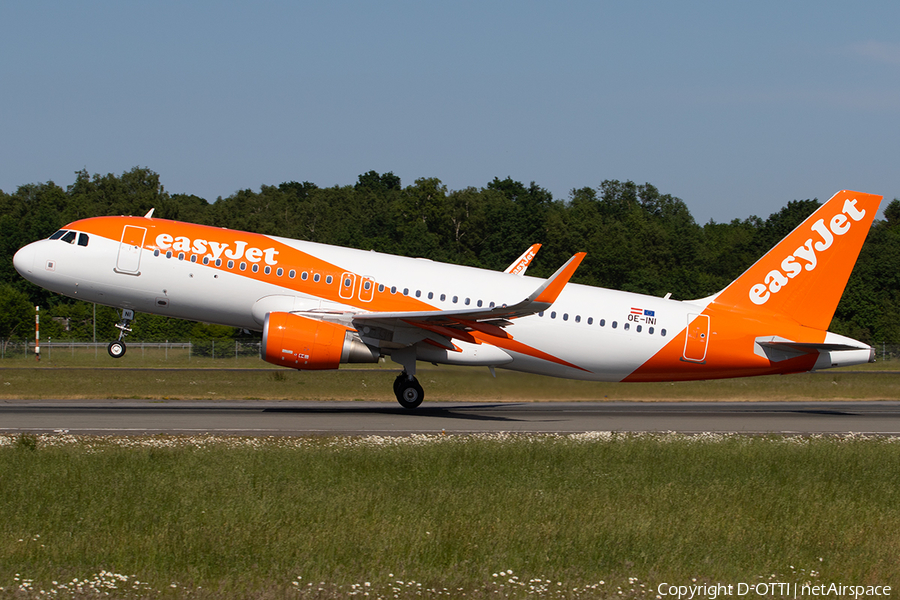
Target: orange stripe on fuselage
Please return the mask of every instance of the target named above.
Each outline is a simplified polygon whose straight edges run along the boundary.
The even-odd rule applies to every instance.
[[[286,289],[373,312],[392,311],[419,311],[438,310],[434,306],[413,297],[391,292],[389,285],[380,293],[376,281],[371,301],[360,301],[359,287],[367,276],[341,267],[278,241],[266,235],[155,218],[131,217],[97,217],[70,223],[66,228],[101,236],[116,242],[120,241],[124,226],[145,227],[147,231],[143,248],[151,252],[158,249],[163,255],[168,249],[173,252],[172,260],[178,260],[179,252],[185,252],[184,260],[189,261],[192,255],[196,255],[198,266],[234,274],[248,279],[277,285]],[[346,273],[357,275],[352,299],[340,297],[341,276]],[[209,265],[202,265],[203,256],[209,256]],[[257,273],[252,272],[252,264],[260,265]],[[215,265],[214,258],[222,259],[221,267]],[[291,279],[288,272],[293,269],[297,276]],[[304,281],[301,277],[302,272],[308,273],[308,279]],[[229,259],[235,261],[232,268],[227,267]],[[332,276],[332,284],[326,284],[326,278]],[[283,268],[282,276],[277,275],[277,268]],[[246,265],[246,270],[239,270],[242,262]],[[270,274],[264,272],[266,266],[271,268]],[[316,274],[320,276],[319,282],[313,281]]]
[[[528,356],[586,372],[590,372],[588,370],[530,346],[510,338],[502,338],[476,331],[470,333],[477,339],[494,346]]]
[[[713,379],[748,376],[805,372],[813,368],[819,356],[815,352],[787,360],[772,362],[754,352],[756,338],[769,335],[776,335],[795,342],[818,344],[824,341],[826,332],[804,327],[791,320],[763,311],[743,311],[721,306],[714,303],[701,313],[710,316],[710,326],[706,356],[702,363],[683,359],[687,333],[686,327],[658,352],[622,381],[634,382]]]

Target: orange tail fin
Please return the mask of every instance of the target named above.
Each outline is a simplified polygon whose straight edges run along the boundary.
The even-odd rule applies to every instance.
[[[820,330],[827,329],[879,206],[882,196],[842,190],[823,205],[716,297],[713,303],[740,309],[762,309],[786,316],[804,326]]]

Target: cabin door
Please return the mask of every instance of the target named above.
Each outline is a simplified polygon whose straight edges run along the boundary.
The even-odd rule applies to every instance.
[[[139,275],[140,262],[143,243],[146,232],[146,228],[126,225],[123,230],[119,248],[116,266],[116,272],[127,274]]]

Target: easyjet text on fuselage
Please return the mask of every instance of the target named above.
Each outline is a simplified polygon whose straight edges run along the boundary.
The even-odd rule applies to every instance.
[[[202,239],[191,239],[186,236],[175,236],[166,233],[158,234],[155,240],[157,247],[164,251],[170,249],[174,252],[182,252],[203,255],[208,254],[214,261],[223,256],[234,261],[243,258],[252,264],[263,261],[268,265],[276,265],[277,261],[274,257],[280,253],[273,247],[262,249],[250,246],[248,242],[239,240],[233,242],[233,249],[230,243],[223,243],[215,241]]]

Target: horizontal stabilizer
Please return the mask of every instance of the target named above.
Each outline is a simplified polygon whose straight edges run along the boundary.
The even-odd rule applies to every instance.
[[[828,334],[832,338],[837,338],[829,342],[820,343],[796,342],[775,336],[757,337],[755,341],[755,354],[768,359],[773,362],[778,362],[806,354],[825,354],[854,351],[871,352],[871,347],[860,343],[853,344],[854,340],[833,334]]]

